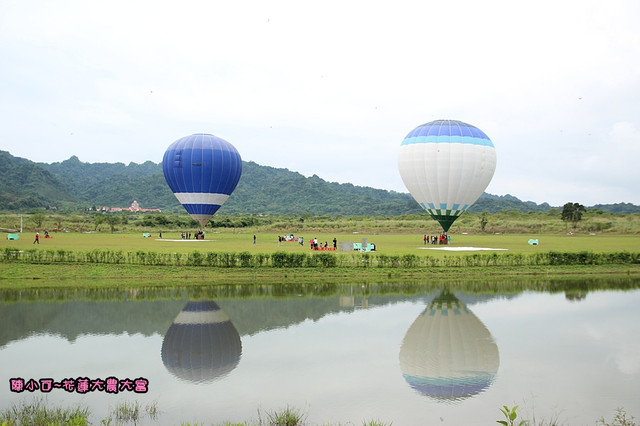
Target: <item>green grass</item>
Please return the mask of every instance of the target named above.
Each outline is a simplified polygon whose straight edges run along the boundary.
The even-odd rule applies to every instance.
[[[49,407],[43,399],[36,399],[30,403],[15,404],[0,413],[0,426],[29,425],[60,425],[83,426],[93,424],[89,422],[90,413],[89,409],[78,406],[69,408]],[[143,414],[140,409],[140,405],[137,401],[118,404],[110,410],[110,415],[100,421],[100,425],[119,425],[147,423],[145,417],[154,425],[158,419],[159,411],[155,403],[145,406]],[[245,421],[241,423],[232,422],[218,423],[225,426],[300,426],[305,424],[306,414],[299,409],[288,406],[284,409],[263,413],[258,409],[258,421]],[[505,425],[560,425],[556,420],[548,421],[526,420],[517,419],[516,408],[510,409],[505,405],[501,410],[507,420],[496,421]],[[618,408],[613,420],[609,421],[602,417],[596,421],[596,425],[609,426],[636,426],[635,418],[627,413],[623,408]],[[363,421],[363,426],[388,426],[394,423],[385,423],[378,420]],[[181,425],[192,425],[184,421]],[[193,425],[203,425],[206,423],[194,423]]]
[[[362,232],[411,233],[418,234],[439,232],[440,226],[425,213],[399,216],[386,216],[298,215],[226,215],[219,212],[212,218],[220,230],[247,230],[253,225],[252,231],[279,234],[293,233],[308,236],[314,232]],[[486,232],[492,234],[498,233],[519,234],[563,234],[569,231],[576,233],[640,234],[640,214],[623,214],[607,213],[596,210],[588,210],[574,228],[573,224],[561,221],[561,209],[552,209],[547,212],[525,213],[504,210],[497,213],[486,215],[487,222],[483,231],[481,224],[484,213],[465,213],[452,225],[451,234]],[[84,232],[99,229],[106,232],[111,228],[104,223],[98,226],[97,221],[107,217],[102,213],[81,211],[61,213],[54,210],[29,213],[0,213],[0,229],[19,229],[22,217],[25,231],[32,233],[36,230],[65,228],[73,232]],[[116,231],[133,232],[150,232],[155,235],[161,230],[179,235],[180,231],[197,229],[197,224],[181,209],[181,213],[124,213],[115,215],[127,221],[116,225]],[[37,215],[42,221],[36,220]]]
[[[243,233],[222,232],[218,233],[208,232],[204,241],[157,241],[157,235],[152,234],[152,238],[144,238],[141,233],[56,233],[49,239],[41,239],[40,244],[33,244],[33,235],[22,233],[18,241],[8,241],[5,234],[0,234],[0,251],[9,246],[20,250],[36,249],[87,251],[95,249],[104,249],[134,251],[140,250],[169,253],[188,253],[197,250],[202,252],[211,251],[262,253],[273,253],[277,251],[294,252],[309,252],[308,239],[317,237],[320,242],[331,242],[334,237],[339,241],[361,242],[364,237],[376,244],[377,252],[390,255],[416,254],[422,256],[446,256],[452,253],[441,250],[425,250],[425,247],[436,248],[441,246],[423,245],[422,234],[374,233],[330,233],[316,232],[305,235],[305,246],[292,242],[285,242],[278,246],[277,233],[254,233],[257,237],[257,244],[253,244],[253,232]],[[513,253],[529,253],[543,251],[592,251],[597,252],[636,251],[640,250],[640,235],[584,234],[569,235],[563,234],[536,235],[530,234],[452,234],[452,247],[479,247],[483,248],[506,249]],[[534,246],[527,244],[530,238],[539,239],[539,245]],[[171,237],[167,232],[162,235],[166,240]],[[179,240],[179,233],[172,236]]]
[[[628,415],[624,409],[618,408],[614,417],[611,421],[605,419],[604,417],[598,420],[596,424],[604,426],[636,426],[637,424],[633,415]]]
[[[0,288],[68,287],[80,286],[131,287],[142,278],[159,286],[171,286],[177,281],[185,281],[193,285],[254,282],[258,280],[278,280],[294,277],[301,282],[309,282],[319,277],[356,278],[416,279],[427,275],[447,279],[473,278],[499,274],[503,276],[546,275],[640,274],[640,264],[592,264],[601,262],[586,262],[582,265],[530,264],[526,257],[556,252],[560,254],[594,254],[594,258],[603,258],[599,254],[639,253],[640,249],[640,235],[535,235],[541,244],[533,246],[528,244],[529,234],[469,234],[453,235],[451,247],[478,247],[507,249],[503,251],[459,252],[425,249],[442,247],[423,244],[422,234],[372,233],[312,233],[321,241],[331,241],[334,236],[340,241],[360,242],[364,238],[376,243],[378,251],[370,255],[335,252],[338,259],[337,267],[326,267],[323,256],[334,252],[322,252],[312,256],[308,245],[302,246],[295,242],[278,243],[276,235],[256,232],[257,244],[253,244],[253,233],[208,233],[206,241],[159,241],[154,238],[144,238],[141,233],[59,233],[35,246],[27,234],[15,242],[0,238],[0,254],[13,248],[29,256],[40,253],[47,259],[61,251],[75,255],[99,250],[109,256],[117,255],[124,259],[120,264],[89,260],[78,263],[25,261],[0,262]],[[233,254],[239,258],[244,254],[252,263],[251,267],[239,268],[243,260],[237,259],[234,268],[186,266],[199,258],[206,266],[208,254],[223,256]],[[301,263],[299,267],[275,268],[271,266],[256,267],[257,258],[263,254],[270,257],[272,266],[276,255],[285,260],[291,255],[291,260],[318,261],[313,268]],[[180,262],[173,262],[176,253],[183,256]]]
[[[141,407],[138,401],[129,402],[127,401],[118,403],[114,408],[111,408],[109,416],[101,421],[101,425],[119,425],[132,424],[134,425],[148,423],[143,420],[147,419],[153,422],[158,418],[159,413],[156,402]]]
[[[85,407],[77,406],[71,408],[51,407],[42,399],[35,399],[32,403],[23,402],[12,406],[0,413],[0,425],[61,425],[82,426],[90,424],[88,420],[90,414],[89,409]]]
[[[286,408],[282,410],[269,412],[265,413],[265,419],[262,419],[262,415],[259,410],[259,420],[258,424],[262,425],[265,424],[271,426],[301,426],[305,424],[306,415],[298,409],[287,406]]]

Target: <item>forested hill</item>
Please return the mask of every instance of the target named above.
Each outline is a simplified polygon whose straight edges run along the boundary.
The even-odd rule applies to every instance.
[[[344,184],[326,182],[317,176],[307,178],[296,172],[264,166],[251,162],[243,162],[243,173],[237,188],[224,206],[226,212],[244,212],[280,214],[295,214],[310,213],[314,215],[330,214],[335,215],[398,215],[410,213],[420,213],[421,209],[409,194]]]
[[[42,207],[74,201],[75,197],[71,194],[62,180],[44,168],[28,160],[11,156],[8,152],[0,151],[0,210],[14,210],[23,208]]]
[[[142,164],[104,163],[83,163],[75,155],[64,161],[50,164],[34,162],[13,156],[7,152],[0,150],[0,210],[27,211],[34,208],[51,207],[73,210],[95,207],[128,207],[134,199],[144,208],[160,208],[166,211],[183,212],[181,207],[166,184],[160,165],[149,161]],[[308,178],[296,172],[261,165],[251,162],[243,162],[243,173],[237,188],[220,210],[221,214],[283,214],[342,215],[391,216],[424,212],[409,194],[358,186],[328,182],[314,175]],[[485,193],[471,208],[470,212],[513,210],[525,212],[547,211],[552,207],[545,203],[524,202],[511,195],[498,196]],[[600,210],[622,213],[640,212],[640,206],[629,204],[597,205]]]

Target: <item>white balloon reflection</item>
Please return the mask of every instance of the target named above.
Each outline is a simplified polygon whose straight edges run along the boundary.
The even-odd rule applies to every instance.
[[[189,301],[175,319],[164,337],[161,351],[162,361],[169,372],[181,379],[197,383],[213,381],[229,374],[239,363],[242,351],[242,346],[239,334],[227,315],[212,301]]]
[[[469,398],[486,390],[493,382],[499,366],[499,355],[497,346],[487,327],[461,302],[452,294],[445,290],[435,299],[428,306],[412,324],[404,337],[399,354],[400,365],[404,378],[411,387],[422,394],[442,402],[453,402]]]

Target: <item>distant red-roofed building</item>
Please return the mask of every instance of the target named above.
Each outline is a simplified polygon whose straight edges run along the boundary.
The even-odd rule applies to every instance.
[[[141,208],[137,201],[138,200],[133,200],[130,206],[125,208],[121,207],[108,207],[104,206],[100,208],[100,211],[105,212],[131,211],[134,212],[161,212],[161,209],[153,208],[151,209]]]

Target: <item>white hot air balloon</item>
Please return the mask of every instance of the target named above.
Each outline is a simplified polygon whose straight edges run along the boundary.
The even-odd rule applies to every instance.
[[[493,143],[484,132],[474,126],[456,120],[436,120],[417,127],[408,134],[401,144],[398,161],[399,172],[406,187],[417,202],[428,212],[431,217],[438,221],[446,232],[457,218],[473,204],[482,194],[493,177],[496,165],[496,153]]]

